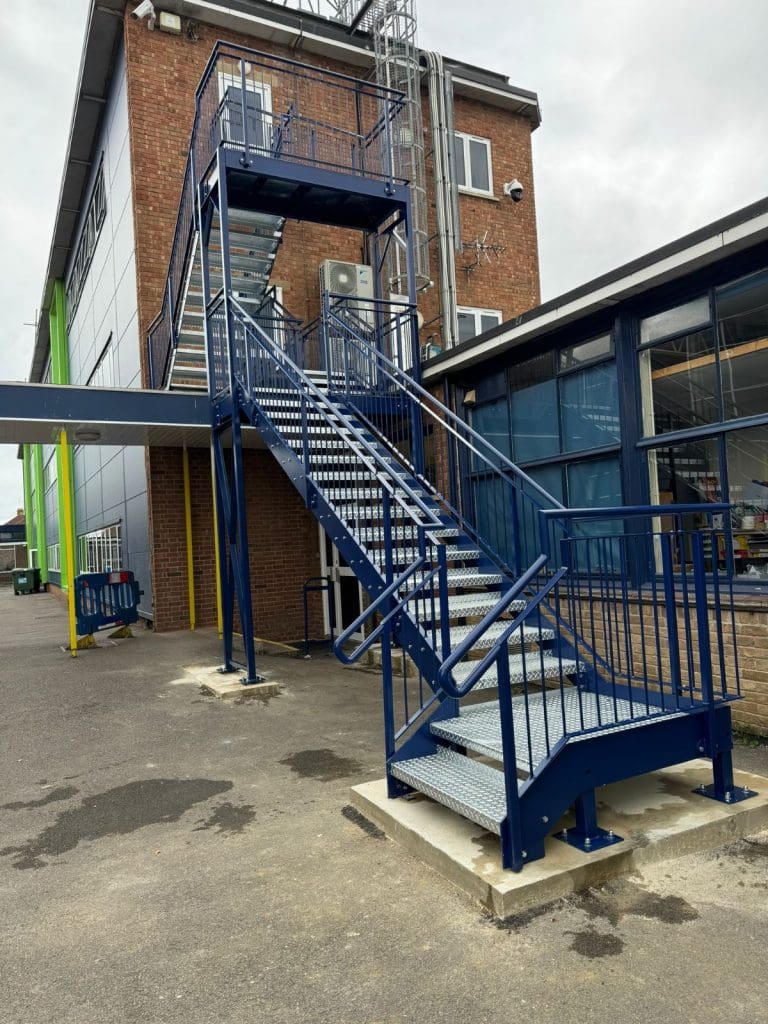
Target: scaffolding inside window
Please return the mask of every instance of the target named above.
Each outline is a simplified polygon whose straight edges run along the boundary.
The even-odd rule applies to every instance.
[[[78,557],[80,572],[91,573],[116,571],[123,568],[122,547],[122,528],[121,523],[116,523],[107,527],[79,535],[78,540]]]

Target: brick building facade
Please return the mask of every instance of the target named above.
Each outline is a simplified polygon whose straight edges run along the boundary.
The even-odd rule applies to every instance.
[[[134,5],[112,0],[91,8],[75,124],[84,105],[83,92],[101,90],[105,99],[101,120],[92,120],[70,144],[64,187],[87,148],[89,171],[78,182],[82,212],[92,205],[98,167],[105,167],[106,223],[112,230],[114,245],[102,260],[103,227],[75,309],[67,309],[70,382],[150,386],[146,334],[161,305],[195,107],[195,90],[215,42],[221,40],[352,76],[370,79],[374,66],[370,40],[363,32],[351,36],[324,19],[300,18],[280,5],[251,0],[238,4],[157,4],[157,9],[181,10],[181,34],[149,30],[146,22],[129,17]],[[501,75],[446,60],[454,76],[455,130],[488,141],[489,194],[463,190],[459,197],[463,250],[456,255],[456,293],[459,307],[493,312],[498,322],[520,314],[539,300],[539,287],[531,135],[540,122],[536,95],[513,87]],[[160,630],[183,628],[189,624],[181,448],[148,448],[142,459],[135,448],[93,457],[84,445],[73,457],[79,537],[119,530],[124,567],[136,570],[145,591],[142,613]],[[275,461],[264,451],[248,452],[248,514],[256,633],[272,640],[296,640],[302,633],[302,583],[321,572],[321,544],[317,526]],[[320,263],[329,257],[364,264],[364,239],[361,233],[303,222],[288,221],[269,282],[282,288],[283,302],[292,314],[308,322],[320,311]],[[216,621],[210,466],[208,450],[189,449],[192,492],[196,622],[206,626]],[[52,280],[61,279],[69,296],[75,257],[85,227],[85,213],[69,223],[60,209],[56,228],[65,234],[69,256],[58,264],[54,254],[42,306],[47,311]],[[47,534],[45,574],[53,586],[60,584],[57,509],[54,500],[41,507],[39,534]],[[423,341],[442,342],[442,317],[437,286],[421,292],[418,306],[426,324]],[[427,160],[428,232],[436,234],[427,83],[424,79],[422,102]],[[46,367],[46,324],[37,345],[32,379],[56,379]],[[513,177],[524,183],[525,201],[515,205],[502,194],[502,183]],[[320,636],[324,628],[320,598],[311,601],[311,631]],[[477,263],[475,242],[484,239],[496,248]],[[114,195],[127,173],[125,210],[118,210]],[[101,294],[112,260],[115,284]],[[433,277],[439,256],[434,240],[430,244]],[[48,491],[50,473],[31,490]],[[54,452],[44,448],[40,462],[47,467]],[[101,370],[113,359],[112,377]],[[113,494],[117,466],[120,475],[117,493]]]

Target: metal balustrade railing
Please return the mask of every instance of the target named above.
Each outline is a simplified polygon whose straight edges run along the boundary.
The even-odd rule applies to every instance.
[[[726,518],[730,506],[708,505],[569,510],[560,505],[404,371],[410,349],[412,310],[405,305],[393,313],[393,304],[366,303],[328,295],[325,310],[326,359],[336,374],[339,389],[365,417],[363,398],[372,394],[397,397],[398,408],[365,418],[372,431],[400,454],[415,422],[421,421],[425,439],[442,436],[443,466],[426,464],[425,475],[438,493],[449,475],[445,465],[453,451],[454,465],[481,471],[493,484],[466,509],[466,490],[445,504],[449,513],[513,579],[527,580],[523,593],[529,608],[520,618],[519,629],[533,625],[558,638],[551,654],[560,661],[560,687],[568,675],[609,698],[609,704],[598,703],[596,727],[622,723],[684,707],[676,695],[680,671],[659,641],[658,618],[660,592],[665,594],[664,628],[684,653],[690,709],[697,705],[695,680],[704,660],[690,653],[699,649],[699,629],[691,626],[708,600],[715,609],[710,626],[717,679],[715,690],[725,700],[739,695],[731,578],[719,573],[717,553],[710,556],[706,572],[686,565],[681,551],[696,549],[708,535],[710,549],[716,549],[718,535],[683,529],[683,517],[704,513],[712,530],[715,517]],[[451,657],[457,665],[498,620],[505,607],[503,599]],[[459,687],[450,685],[441,671],[441,685],[451,697],[463,696],[480,677],[475,668]],[[632,587],[637,604],[654,612],[633,618],[630,613]],[[540,553],[547,557],[537,573],[525,575]],[[659,528],[662,514],[675,524],[667,530]],[[584,731],[582,707],[578,708],[579,731]],[[403,454],[413,461],[413,443]],[[555,711],[563,718],[564,704]]]
[[[560,536],[557,557],[569,569],[559,611],[569,630],[569,642],[576,657],[587,656],[593,686],[615,703],[621,700],[624,718],[631,719],[659,712],[687,710],[740,697],[733,575],[720,569],[719,537],[730,535],[729,505],[714,503],[707,505],[673,505],[565,510],[558,518],[571,524],[571,534]],[[705,525],[695,530],[683,524],[694,513],[704,517]],[[715,529],[715,520],[726,522]]]
[[[417,381],[409,370],[418,362],[418,330],[413,307],[406,304],[367,302],[329,294],[324,301],[325,362],[340,391],[383,441],[421,470],[421,478],[464,531],[505,571],[516,577],[541,553],[539,510],[564,508],[560,503]],[[377,415],[374,424],[364,408],[364,400],[372,395],[393,398],[391,409]],[[469,490],[465,485],[470,470],[483,476],[485,487]]]
[[[195,191],[196,187],[193,158],[190,150],[184,173],[179,207],[172,240],[170,262],[165,284],[161,309],[148,331],[148,361],[149,383],[151,388],[163,388],[173,353],[177,343],[176,331],[177,319],[181,304],[192,252],[194,238],[195,206]]]
[[[213,51],[197,91],[196,99],[200,130],[193,137],[194,158],[203,177],[219,146],[240,154],[240,162],[246,167],[253,158],[269,157],[365,177],[403,182],[394,163],[394,138],[398,137],[405,101],[401,93],[345,75],[219,41]]]
[[[402,93],[339,73],[219,41],[214,48],[197,89],[195,115],[161,309],[148,331],[148,370],[150,387],[163,388],[177,343],[176,330],[195,227],[198,186],[207,179],[219,148],[239,155],[239,162],[245,169],[257,158],[280,160],[392,183],[406,183],[395,163],[395,140],[401,137],[405,101]]]

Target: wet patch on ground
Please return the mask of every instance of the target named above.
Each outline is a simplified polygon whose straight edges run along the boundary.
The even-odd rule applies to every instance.
[[[499,918],[489,911],[484,912],[481,917],[481,923],[488,926],[492,926],[501,931],[516,932],[526,927],[534,921],[542,917],[554,913],[563,909],[564,904],[561,899],[537,906],[532,907],[504,918]]]
[[[564,934],[572,936],[570,950],[582,956],[591,959],[620,955],[624,949],[626,943],[618,936],[611,933],[600,933],[591,927],[579,932],[568,932]]]
[[[664,924],[679,924],[698,919],[700,913],[681,897],[672,895],[663,896],[645,889],[631,882],[622,880],[576,894],[568,899],[571,905],[583,911],[590,918],[604,920],[616,928],[623,917],[635,916],[656,920]]]
[[[193,806],[230,790],[233,786],[232,781],[198,779],[152,779],[132,782],[83,799],[79,806],[61,812],[52,824],[20,846],[10,846],[0,849],[0,856],[14,857],[13,867],[21,870],[44,868],[50,863],[44,857],[57,857],[74,849],[82,842],[91,842],[108,836],[129,834],[145,826],[176,821]]]
[[[341,810],[341,814],[349,821],[358,826],[365,834],[374,839],[386,839],[385,832],[380,828],[370,821],[355,808],[351,805],[345,805]]]
[[[0,810],[8,810],[12,811],[37,808],[45,806],[51,803],[67,800],[75,796],[79,793],[78,789],[72,786],[66,786],[53,789],[42,797],[38,799],[29,801],[14,801],[0,805]]]
[[[216,807],[208,818],[202,819],[193,831],[204,831],[215,829],[217,834],[228,836],[242,834],[245,830],[255,819],[256,813],[253,805],[243,804],[236,805],[230,802],[224,802]]]
[[[288,767],[299,776],[305,778],[310,778],[323,782],[337,781],[351,777],[363,771],[363,766],[355,760],[338,755],[328,748],[306,750],[293,753],[283,759],[279,763]]]

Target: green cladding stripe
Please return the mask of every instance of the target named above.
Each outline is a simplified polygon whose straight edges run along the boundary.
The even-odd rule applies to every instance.
[[[51,375],[52,383],[65,385],[70,383],[69,370],[68,340],[66,326],[66,301],[63,281],[57,280],[54,286],[53,299],[49,313],[51,354]]]
[[[37,557],[42,583],[48,583],[47,550],[45,522],[45,499],[44,488],[43,455],[42,445],[36,443],[32,448],[34,483],[34,495]]]
[[[52,304],[49,313],[51,353],[51,375],[52,383],[65,385],[70,383],[69,370],[68,341],[66,326],[66,301],[63,281],[59,280],[55,284]],[[64,475],[62,462],[65,457],[69,459],[69,479],[73,480],[73,468],[71,450],[65,455],[60,444],[56,448],[57,480],[57,501],[59,526],[60,576],[62,589],[67,589],[68,567],[65,539],[67,525],[65,521],[67,504],[64,493]],[[74,509],[74,496],[70,487],[70,508]]]

